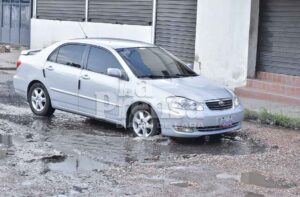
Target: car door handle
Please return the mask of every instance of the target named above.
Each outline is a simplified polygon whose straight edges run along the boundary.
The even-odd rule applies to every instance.
[[[54,70],[53,66],[49,65],[51,66],[46,67],[47,70],[52,71]]]
[[[89,75],[86,74],[80,77],[85,80],[89,80],[90,79]]]

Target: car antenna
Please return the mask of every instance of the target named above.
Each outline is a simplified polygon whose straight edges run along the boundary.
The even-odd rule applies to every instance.
[[[78,25],[79,24],[81,30],[85,37],[85,38],[89,38],[88,37],[81,25],[79,21]]]

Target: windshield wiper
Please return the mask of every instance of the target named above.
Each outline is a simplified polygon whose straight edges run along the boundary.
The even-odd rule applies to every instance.
[[[153,75],[142,75],[137,78],[149,78],[153,79],[164,78],[169,78],[172,76],[167,76]]]
[[[144,78],[157,79],[161,79],[159,78],[166,79],[174,78],[185,77],[196,76],[198,75],[188,74],[178,74],[174,75],[163,75],[165,76],[157,75],[142,75],[137,78]]]
[[[181,77],[190,77],[194,76],[194,77],[199,75],[193,74],[177,74],[174,76]]]

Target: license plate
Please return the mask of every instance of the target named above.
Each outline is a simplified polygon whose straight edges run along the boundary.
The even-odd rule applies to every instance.
[[[223,128],[227,128],[232,126],[233,124],[232,117],[230,116],[226,117],[223,117],[219,119],[219,126]]]

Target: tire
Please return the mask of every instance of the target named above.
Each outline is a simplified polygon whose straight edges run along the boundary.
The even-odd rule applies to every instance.
[[[133,108],[129,116],[129,130],[132,132],[134,136],[141,137],[150,137],[159,134],[160,128],[159,120],[156,114],[152,108],[147,105],[143,104],[144,105],[138,105],[134,107]]]
[[[40,116],[44,116],[49,117],[54,113],[55,109],[53,108],[52,107],[50,97],[47,90],[43,84],[39,83],[34,83],[30,88],[28,94],[28,101],[31,109],[34,114]]]

